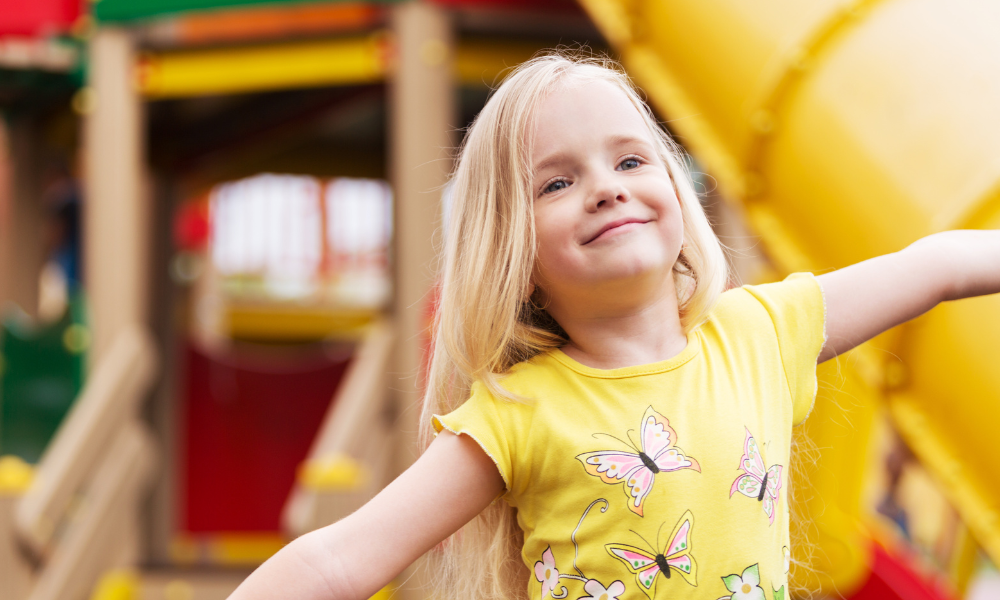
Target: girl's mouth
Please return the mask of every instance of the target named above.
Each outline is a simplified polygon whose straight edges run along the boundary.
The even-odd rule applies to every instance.
[[[598,240],[610,237],[617,234],[628,232],[649,221],[633,217],[627,217],[610,222],[606,224],[582,245],[586,245]]]

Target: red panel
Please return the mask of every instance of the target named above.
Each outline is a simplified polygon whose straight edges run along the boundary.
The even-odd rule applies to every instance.
[[[83,4],[81,0],[0,0],[0,35],[17,35],[34,36],[67,32],[80,16]]]
[[[250,355],[245,352],[223,357],[209,356],[189,344],[185,350],[185,373],[183,418],[185,433],[182,440],[182,529],[193,533],[278,531],[281,511],[293,484],[297,467],[305,458],[348,362],[329,358],[319,349],[291,354],[276,349]]]
[[[929,579],[916,571],[904,558],[891,555],[879,545],[875,543],[873,551],[872,568],[869,578],[861,588],[847,599],[850,600],[953,600],[953,596]]]

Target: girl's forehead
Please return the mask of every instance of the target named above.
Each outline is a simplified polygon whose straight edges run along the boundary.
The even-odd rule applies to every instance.
[[[648,126],[639,110],[620,87],[610,82],[601,80],[569,80],[562,82],[540,100],[534,115],[530,148],[533,162],[539,160],[541,156],[561,146],[572,146],[576,144],[593,143],[603,137],[613,136],[638,137],[653,143]]]
[[[543,98],[539,107],[539,112],[563,112],[567,110],[596,110],[612,108],[622,111],[633,112],[638,118],[639,112],[621,87],[609,81],[598,79],[584,79],[568,77],[561,81],[547,94]]]

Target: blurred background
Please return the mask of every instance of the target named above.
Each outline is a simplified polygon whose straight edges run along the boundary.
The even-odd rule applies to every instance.
[[[739,0],[433,0],[365,3],[291,0],[0,0],[0,596],[3,600],[220,599],[289,539],[353,512],[415,458],[421,368],[434,301],[435,260],[445,183],[464,130],[507,70],[547,47],[585,48],[620,59],[667,127],[691,154],[697,185],[737,271],[732,285],[773,281],[793,271],[823,272],[892,251],[936,230],[1000,226],[1000,5],[990,0],[767,0],[750,4]],[[994,443],[1000,415],[1000,300],[986,298],[946,305],[823,366],[816,409],[797,435],[794,505],[801,540],[792,550],[792,578],[823,597],[862,599],[1000,599],[1000,452]],[[419,573],[380,592],[381,597],[425,598]]]

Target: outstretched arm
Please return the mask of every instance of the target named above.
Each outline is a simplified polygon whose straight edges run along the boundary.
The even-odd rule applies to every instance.
[[[941,302],[1000,292],[1000,231],[963,230],[938,233],[922,239],[898,252],[873,259],[817,277],[825,295],[827,310],[827,342],[819,356],[818,363],[830,359],[897,325],[923,314]]]
[[[295,598],[301,600],[363,600],[369,598],[425,552],[455,531],[483,510],[503,490],[503,482],[495,465],[477,444],[467,436],[458,436],[445,432],[436,439],[418,461],[367,504],[349,517],[296,539],[257,569],[231,596],[229,600],[257,600]]]

